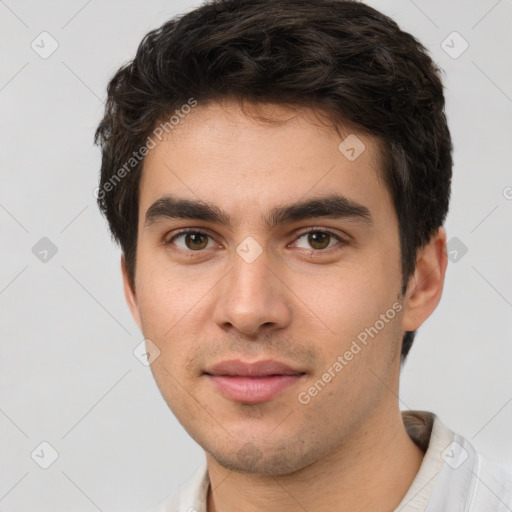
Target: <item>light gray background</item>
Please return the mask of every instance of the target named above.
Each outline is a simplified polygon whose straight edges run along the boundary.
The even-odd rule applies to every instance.
[[[0,266],[1,336],[0,380],[1,406],[0,511],[136,511],[148,509],[186,480],[203,459],[202,450],[190,439],[166,407],[149,372],[131,353],[143,338],[125,307],[119,268],[119,249],[113,245],[93,197],[100,165],[100,150],[92,145],[93,133],[102,115],[107,82],[118,67],[132,57],[143,35],[174,15],[200,3],[181,0],[121,1],[58,1],[0,0],[0,28],[1,48],[0,87],[1,114],[0,131],[2,185],[0,201],[0,222],[5,245]],[[457,237],[469,251],[449,266],[444,295],[439,308],[421,329],[402,375],[401,408],[434,410],[446,425],[465,436],[488,455],[512,457],[512,270],[512,199],[511,147],[512,135],[512,65],[512,0],[450,1],[373,0],[368,3],[385,12],[424,43],[445,72],[447,113],[455,145],[453,193],[447,225],[448,238]],[[37,466],[30,454],[43,440],[51,444],[60,456],[46,471]],[[41,58],[30,46],[42,31],[48,31],[60,46],[48,59]],[[59,250],[44,264],[31,251],[42,237],[48,237]],[[444,39],[454,53],[462,48],[460,39],[445,39],[455,30],[469,43],[469,48],[455,60],[441,46]]]

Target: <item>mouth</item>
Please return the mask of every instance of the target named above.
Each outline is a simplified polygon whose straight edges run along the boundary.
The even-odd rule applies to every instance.
[[[304,371],[296,370],[285,364],[276,361],[268,360],[251,363],[247,363],[237,360],[223,361],[203,373],[217,391],[227,398],[233,401],[246,404],[255,404],[269,401],[296,383],[305,375]]]

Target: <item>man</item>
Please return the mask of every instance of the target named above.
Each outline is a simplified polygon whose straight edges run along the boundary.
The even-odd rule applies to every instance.
[[[439,304],[447,265],[446,234],[442,226],[448,210],[452,165],[452,145],[446,121],[440,72],[419,42],[378,11],[356,1],[232,0],[207,4],[148,33],[133,60],[118,71],[109,84],[106,111],[95,136],[103,151],[98,203],[122,249],[122,271],[127,302],[144,335],[152,371],[164,399],[186,430],[205,449],[206,463],[180,492],[160,505],[158,511],[422,511],[512,511],[512,477],[506,469],[481,457],[467,440],[449,430],[433,413],[398,409],[399,374],[417,330]]]

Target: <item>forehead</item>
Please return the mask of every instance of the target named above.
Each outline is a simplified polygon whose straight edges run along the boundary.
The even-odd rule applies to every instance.
[[[391,199],[382,177],[379,141],[374,137],[343,126],[335,126],[317,111],[304,108],[293,108],[272,104],[240,105],[232,100],[197,106],[151,149],[145,159],[141,178],[139,211],[142,217],[153,202],[166,195],[202,201],[217,205],[234,216],[256,216],[277,206],[311,197],[338,194],[374,210],[391,206]]]

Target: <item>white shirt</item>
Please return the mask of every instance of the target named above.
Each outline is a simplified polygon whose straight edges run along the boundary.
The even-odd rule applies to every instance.
[[[422,463],[416,476],[406,494],[394,512],[512,512],[512,466],[485,458],[475,450],[469,441],[445,427],[434,413],[422,411],[402,411],[402,417],[408,434],[425,453]],[[172,496],[161,502],[154,512],[206,512],[206,502],[209,480],[206,463],[204,463],[191,478]]]

